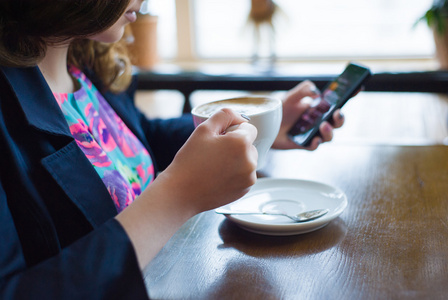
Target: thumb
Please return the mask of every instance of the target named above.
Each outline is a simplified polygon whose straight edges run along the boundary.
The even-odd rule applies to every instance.
[[[308,80],[306,80],[297,85],[287,93],[287,98],[292,98],[296,100],[297,101],[302,101],[300,100],[306,97],[309,97],[313,99],[317,98],[321,96],[321,92],[319,90],[313,82]]]
[[[248,122],[248,120],[232,110],[227,108],[223,108],[214,114],[205,122],[209,128],[211,130],[217,134],[224,134],[227,132],[232,130],[239,125],[244,122]]]

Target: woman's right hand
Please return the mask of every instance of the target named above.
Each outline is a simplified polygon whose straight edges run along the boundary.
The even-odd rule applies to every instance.
[[[185,144],[178,152],[170,166],[155,179],[134,202],[119,214],[116,218],[124,228],[133,244],[140,266],[142,270],[155,256],[177,230],[190,218],[200,212],[212,209],[234,201],[243,196],[256,181],[256,167],[258,154],[256,149],[253,145],[257,132],[254,126],[250,124],[243,118],[231,110],[223,109],[197,127]]]
[[[211,118],[199,125],[185,144],[179,151],[170,166],[159,176],[161,180],[168,180],[173,192],[177,194],[176,198],[183,202],[179,204],[194,209],[196,213],[218,207],[242,197],[256,181],[256,167],[258,154],[253,144],[257,134],[256,128],[239,115],[231,110],[224,109],[214,114]],[[233,127],[231,131],[225,132],[229,127]]]

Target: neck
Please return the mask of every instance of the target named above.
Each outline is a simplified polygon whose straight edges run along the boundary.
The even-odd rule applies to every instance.
[[[46,54],[44,58],[38,65],[39,68],[48,84],[53,92],[58,93],[71,93],[75,91],[75,85],[67,69],[67,63],[68,45],[64,46],[48,46]]]

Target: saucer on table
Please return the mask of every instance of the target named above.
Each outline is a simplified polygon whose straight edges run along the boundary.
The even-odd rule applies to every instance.
[[[339,216],[343,211],[347,205],[348,201],[344,192],[337,188],[326,184],[314,181],[291,179],[265,178],[260,178],[251,189],[250,192],[240,199],[222,207],[226,209],[238,211],[284,211],[290,214],[297,214],[306,211],[326,208],[330,211],[323,216],[317,219],[301,223],[297,223],[286,217],[282,216],[260,215],[239,215],[225,214],[226,218],[233,222],[243,229],[260,234],[281,236],[302,234],[317,230],[325,226],[331,221]]]

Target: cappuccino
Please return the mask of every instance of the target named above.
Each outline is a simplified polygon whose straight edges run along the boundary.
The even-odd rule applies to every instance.
[[[209,117],[219,110],[223,108],[228,108],[233,110],[240,114],[244,114],[250,116],[268,111],[279,105],[279,101],[275,101],[270,98],[258,97],[243,97],[241,98],[230,99],[224,100],[216,101],[204,104],[194,109],[194,114],[199,115],[203,117]]]

